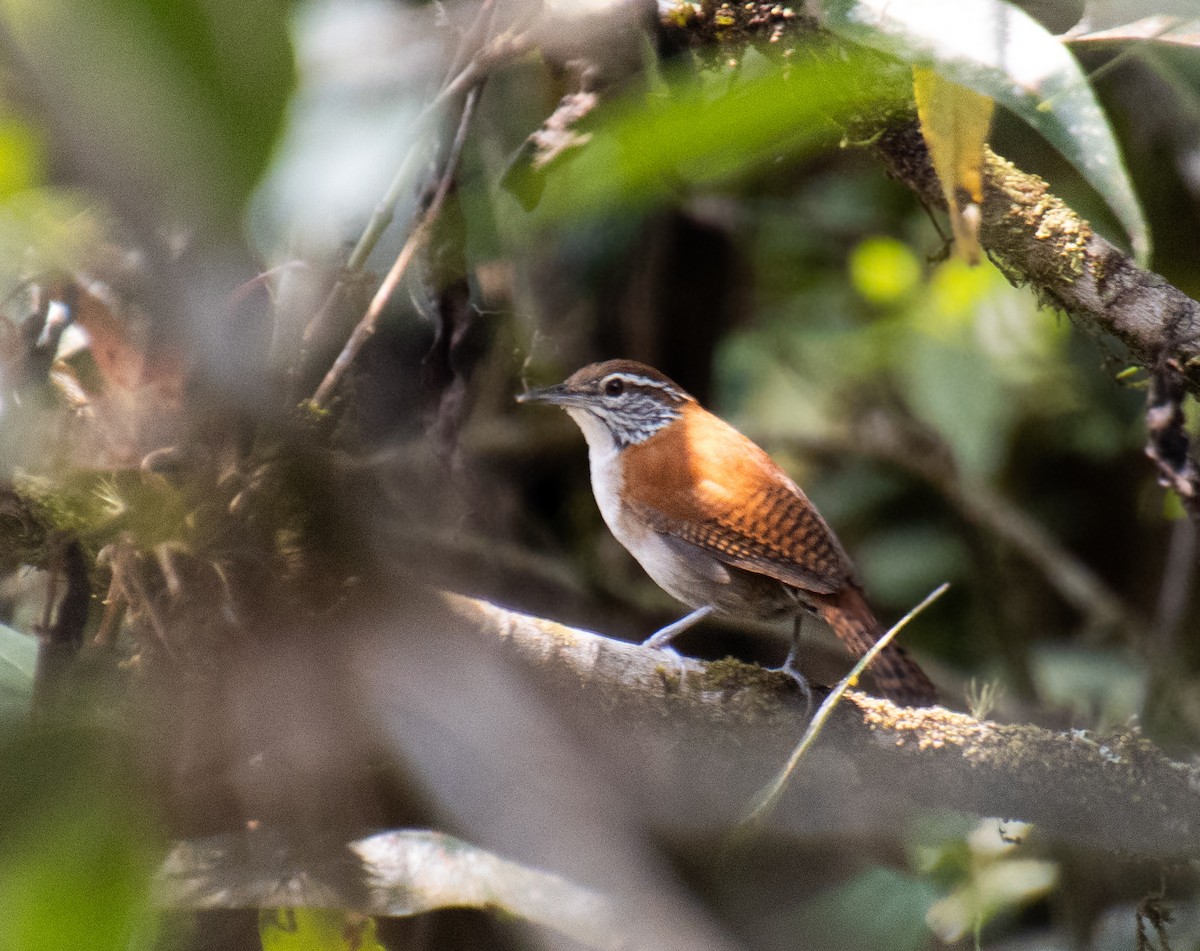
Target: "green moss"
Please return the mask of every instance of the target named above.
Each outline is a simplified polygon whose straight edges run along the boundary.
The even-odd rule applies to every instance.
[[[747,664],[730,656],[707,664],[700,682],[702,689],[713,691],[728,691],[743,690],[772,692],[787,687],[792,681],[787,675],[775,670],[770,670],[755,664]]]

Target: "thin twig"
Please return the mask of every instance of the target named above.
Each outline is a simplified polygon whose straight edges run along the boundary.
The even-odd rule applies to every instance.
[[[113,570],[120,573],[121,587],[128,603],[136,608],[144,611],[160,647],[168,658],[177,663],[181,661],[180,655],[167,630],[167,626],[147,588],[138,574],[135,555],[131,542],[120,541],[114,553]]]
[[[122,622],[128,602],[120,582],[118,571],[114,564],[107,594],[103,602],[104,612],[92,642],[93,646],[99,648],[111,647]]]
[[[374,333],[380,314],[404,275],[417,250],[423,242],[440,213],[452,185],[481,86],[476,84],[467,94],[457,132],[433,198],[418,224],[409,237],[388,274],[374,296],[366,312],[311,399],[310,404],[317,409],[325,408],[336,387],[368,338]]]
[[[422,133],[426,125],[449,101],[476,86],[495,68],[516,58],[532,48],[532,41],[526,34],[498,38],[475,55],[466,66],[444,85],[435,98],[424,107],[413,123],[413,142],[384,195],[376,206],[339,276],[323,303],[304,330],[301,341],[306,344],[319,335],[347,287],[357,279],[382,235],[394,220],[396,206],[412,178],[414,168],[423,153]],[[306,361],[303,351],[297,364],[302,367]]]
[[[819,707],[800,742],[795,748],[785,765],[769,786],[765,789],[740,825],[742,831],[749,831],[756,827],[774,806],[782,795],[801,758],[814,743],[832,712],[849,687],[854,684],[869,665],[888,645],[904,627],[945,593],[950,585],[944,582],[884,634],[859,660],[854,667],[829,694]]]

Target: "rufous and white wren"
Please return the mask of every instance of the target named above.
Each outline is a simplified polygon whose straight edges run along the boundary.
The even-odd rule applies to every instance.
[[[759,446],[707,410],[668,377],[647,365],[627,360],[613,360],[584,367],[561,384],[519,395],[518,401],[561,405],[579,426],[588,442],[592,488],[604,520],[615,536],[660,587],[695,610],[647,639],[647,646],[664,648],[674,636],[711,614],[764,619],[793,618],[795,636],[784,668],[808,689],[795,664],[801,620],[806,611],[824,619],[853,654],[862,656],[882,634],[840,542],[803,492]],[[912,706],[934,704],[937,692],[922,670],[898,645],[888,645],[871,667],[878,690],[894,701]]]

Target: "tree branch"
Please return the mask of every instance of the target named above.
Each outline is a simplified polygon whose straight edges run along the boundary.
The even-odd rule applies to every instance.
[[[1200,771],[1168,759],[1157,747],[1134,732],[1104,737],[1077,730],[1056,732],[1032,725],[1003,725],[941,708],[910,709],[858,692],[848,692],[788,793],[768,822],[779,830],[806,835],[841,824],[893,823],[916,808],[952,809],[1035,822],[1048,837],[1096,848],[1162,855],[1195,854],[1200,847]],[[646,800],[661,810],[648,818],[674,828],[694,809],[707,823],[731,826],[802,735],[808,719],[802,700],[788,676],[730,659],[709,663],[679,658],[455,595],[445,595],[448,605],[466,627],[502,640],[510,651],[537,668],[538,676],[571,690],[571,704],[603,712],[624,765],[647,787]]]
[[[447,908],[473,908],[497,910],[567,935],[585,947],[609,951],[630,947],[628,929],[605,896],[560,877],[515,863],[450,836],[426,830],[398,830],[381,833],[347,844],[348,856],[328,855],[328,867],[308,856],[301,860],[286,838],[266,829],[241,835],[225,834],[176,844],[159,871],[156,882],[159,902],[169,908],[196,910],[228,910],[266,908],[332,907],[380,916],[405,917]],[[344,863],[356,863],[358,882],[346,887]]]
[[[1153,371],[1164,357],[1175,360],[1193,393],[1200,393],[1200,305],[1154,272],[1139,267],[1132,258],[1095,233],[1086,221],[1050,191],[1046,182],[987,151],[980,240],[1012,281],[1028,284],[1040,298],[1079,320],[1117,337],[1140,363]],[[872,145],[892,175],[913,190],[928,206],[945,207],[944,197],[917,124],[905,123],[886,129]]]

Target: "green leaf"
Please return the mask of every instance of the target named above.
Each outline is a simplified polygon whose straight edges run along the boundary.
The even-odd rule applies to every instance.
[[[375,921],[356,913],[330,909],[289,908],[262,910],[259,915],[259,930],[263,951],[386,951],[377,939]]]
[[[999,102],[1029,124],[1068,160],[1108,203],[1126,229],[1138,261],[1145,263],[1151,251],[1149,230],[1122,159],[1114,134],[1079,64],[1062,44],[1022,10],[998,0],[823,0],[830,30],[858,43],[884,51],[912,64],[931,65],[947,78]]]
[[[665,92],[641,92],[597,110],[587,130],[593,134],[588,147],[548,175],[547,188],[537,216],[552,219],[586,216],[611,211],[615,206],[649,204],[693,185],[710,185],[735,178],[781,157],[798,155],[836,142],[839,131],[832,119],[885,103],[903,101],[908,95],[906,76],[880,77],[876,58],[869,65],[861,55],[837,59],[808,51],[803,59],[783,67],[766,65],[758,76],[706,76],[700,81],[672,81]]]
[[[22,717],[27,713],[31,697],[39,646],[36,638],[24,634],[0,624],[0,722]]]
[[[294,76],[284,0],[0,0],[0,19],[10,29],[58,127],[77,144],[87,142],[88,172],[126,200],[136,199],[135,189],[149,189],[150,198],[165,197],[168,210],[188,224],[209,222],[229,227],[238,224],[246,199],[270,157]]]

